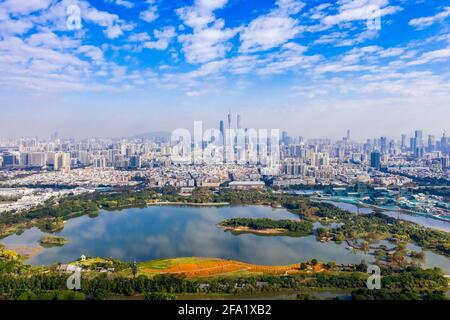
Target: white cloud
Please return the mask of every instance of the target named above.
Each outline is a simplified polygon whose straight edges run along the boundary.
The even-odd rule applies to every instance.
[[[14,14],[25,15],[30,13],[48,8],[52,1],[53,0],[7,0],[0,4],[0,6],[6,9],[9,13]]]
[[[425,64],[430,62],[443,61],[450,59],[450,47],[447,47],[447,48],[423,53],[418,59],[408,62],[407,65],[412,66]]]
[[[288,16],[278,16],[269,15],[265,16],[259,17],[251,22],[249,26],[241,33],[240,38],[242,44],[240,48],[240,52],[249,52],[262,51],[276,47],[296,37],[301,31],[301,29],[296,20]]]
[[[130,35],[127,39],[127,41],[132,42],[142,42],[150,40],[152,38],[145,32],[141,32],[143,33],[135,33]]]
[[[5,11],[5,1],[0,4],[0,35],[9,41],[0,43],[0,83],[4,85],[45,90],[45,86],[57,90],[90,90],[89,86],[105,89],[112,89],[145,85],[148,79],[170,87],[175,87],[188,96],[194,96],[210,94],[233,78],[232,86],[237,87],[238,81],[248,81],[252,78],[246,75],[259,76],[264,81],[274,75],[293,73],[299,78],[312,79],[322,78],[372,76],[377,75],[381,84],[364,80],[368,84],[364,92],[406,92],[407,80],[398,76],[409,67],[421,65],[424,70],[427,63],[449,60],[449,47],[436,51],[436,41],[428,40],[434,51],[424,52],[425,45],[384,48],[380,46],[367,46],[350,50],[340,55],[330,51],[330,55],[309,55],[307,38],[297,39],[305,28],[300,24],[304,18],[325,21],[321,26],[330,27],[339,23],[339,29],[319,37],[313,44],[331,44],[337,46],[347,46],[359,44],[378,35],[377,31],[365,30],[360,32],[350,22],[368,18],[363,8],[370,0],[351,1],[341,0],[334,4],[322,4],[303,14],[304,2],[292,0],[277,0],[276,6],[243,26],[235,28],[218,16],[227,4],[227,0],[193,0],[195,4],[175,10],[182,22],[156,30],[131,33],[135,25],[123,19],[119,15],[97,9],[86,0],[78,0],[83,19],[83,29],[77,32],[66,32],[66,9],[71,0],[54,1],[48,6],[38,1],[15,7],[14,11]],[[143,57],[138,56],[143,49],[167,50],[165,61],[155,61],[154,72],[139,70]],[[179,45],[171,46],[171,42],[177,36],[186,63],[199,64],[194,71],[182,72],[177,70],[187,67],[181,63]],[[91,37],[89,28],[96,24],[108,39],[116,39],[122,36],[124,41],[106,41]],[[155,2],[151,0],[142,8],[151,13],[144,20],[153,21],[159,13]],[[401,9],[389,5],[388,0],[374,0],[369,3],[379,3],[384,13],[395,12]],[[332,88],[315,87],[311,89],[315,96],[319,96],[331,90]],[[130,6],[131,1],[108,0],[124,7]],[[239,48],[233,48],[233,38],[240,34]],[[410,22],[411,25],[428,25],[431,21]],[[340,86],[341,92],[352,92],[351,86]],[[381,79],[380,72],[388,73],[390,78]],[[440,34],[441,41],[448,41],[448,35]],[[112,61],[116,57],[124,64],[119,65]],[[431,88],[433,81],[421,82]],[[340,27],[350,27],[345,32]],[[25,12],[33,13],[26,17]],[[233,49],[240,50],[236,55]],[[316,47],[309,51],[320,49]]]
[[[351,34],[348,32],[334,32],[320,36],[320,37],[312,43],[315,45],[325,45],[329,44],[338,47],[354,46],[358,44],[364,43],[366,40],[370,40],[378,37],[378,30],[373,30],[369,29],[359,33]]]
[[[80,53],[92,59],[95,63],[100,64],[104,62],[104,58],[103,51],[99,48],[95,46],[89,45],[83,45],[85,46],[81,46],[77,49],[77,53]]]
[[[249,52],[264,51],[279,46],[296,37],[302,30],[298,20],[290,16],[292,14],[296,14],[303,8],[304,4],[301,2],[290,0],[286,0],[282,1],[277,1],[277,8],[274,9],[268,14],[260,16],[253,20],[240,34],[241,46],[239,51],[244,53]]]
[[[192,34],[179,35],[179,41],[183,44],[183,49],[186,59],[189,63],[201,63],[224,57],[226,53],[232,47],[226,42],[237,34],[237,30],[223,28],[223,21],[217,20],[213,26],[196,31]]]
[[[28,20],[22,19],[18,20],[14,19],[9,19],[9,18],[4,20],[0,20],[0,35],[2,36],[13,35],[20,35],[25,33],[31,29],[32,27],[33,29],[33,23],[32,23]]]
[[[195,0],[194,6],[184,7],[176,10],[177,13],[186,25],[194,29],[200,29],[206,27],[210,23],[215,21],[215,15],[212,13],[216,10],[224,7],[229,0]]]
[[[168,49],[167,48],[170,42],[176,35],[175,28],[173,27],[166,27],[161,30],[155,30],[154,33],[154,37],[158,40],[156,41],[148,41],[143,44],[143,48],[162,50]]]
[[[34,33],[26,40],[28,44],[35,47],[40,46],[53,49],[65,49],[74,48],[80,45],[80,41],[72,38],[64,37],[58,37],[55,33],[51,32],[43,32],[39,33]]]
[[[25,43],[22,39],[15,37],[10,37],[0,41],[0,85],[10,88],[19,89],[23,91],[29,90],[50,91],[69,88],[74,89],[78,89],[83,86],[82,82],[90,68],[88,63],[71,54],[39,46],[35,46]],[[91,84],[93,88],[96,84]]]
[[[426,27],[430,26],[435,23],[443,21],[449,16],[450,16],[450,7],[445,7],[442,12],[439,13],[433,16],[424,17],[420,18],[416,18],[409,21],[409,25],[414,27],[417,29],[423,29]]]
[[[321,36],[316,40],[312,43],[316,45],[331,44],[336,44],[345,39],[348,37],[348,33],[346,32],[332,32],[334,33],[326,34],[325,34]]]
[[[5,20],[9,18],[9,14],[7,13],[6,9],[0,6],[0,21],[3,20]]]
[[[106,36],[111,39],[114,39],[123,35],[125,31],[129,31],[133,29],[135,25],[128,23],[126,23],[122,20],[115,14],[112,14],[105,11],[100,11],[95,8],[88,6],[82,13],[83,19],[88,21],[93,22],[101,26],[106,28],[105,33]]]
[[[186,92],[186,95],[189,97],[198,97],[202,95],[202,93],[198,91],[190,91]]]
[[[388,48],[390,49],[386,49],[380,52],[379,51],[379,56],[383,58],[391,57],[395,57],[400,55],[403,54],[405,50],[402,48]]]
[[[337,14],[324,16],[321,20],[322,28],[320,29],[326,29],[336,25],[348,22],[355,21],[362,21],[366,20],[373,19],[374,11],[377,7],[379,10],[380,17],[388,15],[393,14],[403,9],[398,6],[389,6],[389,0],[341,0],[338,2],[339,6]]]
[[[222,8],[226,5],[227,0],[196,0],[193,6],[178,9],[177,13],[182,20],[184,24],[192,28],[194,32],[185,34],[181,34],[178,39],[182,45],[182,49],[187,62],[192,63],[203,63],[220,58],[223,58],[231,48],[231,46],[228,41],[235,36],[238,30],[236,29],[225,28],[225,22],[221,19],[216,19],[213,11]]]
[[[319,55],[309,56],[304,55],[308,47],[303,46],[293,43],[288,43],[283,46],[281,52],[269,56],[269,61],[265,61],[265,63],[257,71],[258,74],[263,75],[281,74],[287,71],[295,71],[301,69],[308,69],[312,67],[312,65],[319,61],[321,58]]]
[[[247,74],[253,71],[257,66],[259,62],[259,57],[256,55],[241,55],[230,59],[228,69],[229,72],[233,74]]]
[[[88,1],[82,0],[78,0],[76,4],[80,7],[82,22],[82,28],[79,33],[86,31],[88,23],[92,23],[101,26],[105,35],[110,39],[114,39],[122,36],[125,32],[130,31],[135,27],[134,23],[128,23],[120,18],[117,14],[113,14],[105,11],[99,10],[92,6]],[[68,6],[73,4],[73,1],[69,0],[59,0],[61,1],[56,1],[47,9],[43,11],[38,15],[31,15],[26,17],[32,22],[53,31],[60,31],[69,32],[72,34],[77,34],[72,30],[67,30],[67,10]]]
[[[159,16],[157,11],[158,11],[157,7],[153,5],[152,4],[149,8],[144,11],[143,10],[140,14],[140,19],[144,20],[145,22],[150,23],[156,20]]]
[[[334,59],[320,64],[315,67],[313,72],[317,74],[332,73],[358,72],[365,71],[365,72],[370,71],[380,70],[380,67],[377,66],[376,62],[379,57],[380,52],[383,52],[383,48],[376,46],[365,46],[367,47],[354,48],[339,56]]]
[[[280,11],[288,15],[294,15],[298,13],[302,10],[305,5],[305,3],[301,1],[295,0],[277,0],[276,3]]]
[[[130,1],[124,0],[105,0],[110,3],[114,3],[119,6],[122,6],[129,9],[134,7],[134,3]]]
[[[314,20],[318,20],[322,19],[325,15],[325,10],[331,6],[331,4],[329,3],[323,3],[309,10],[308,14],[310,18]]]

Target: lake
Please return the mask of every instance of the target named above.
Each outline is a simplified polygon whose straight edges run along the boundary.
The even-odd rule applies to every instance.
[[[315,258],[322,262],[334,261],[340,264],[358,263],[363,259],[370,262],[374,257],[360,252],[356,253],[346,249],[346,244],[325,243],[317,242],[315,236],[297,238],[282,236],[263,236],[251,234],[232,235],[216,225],[224,219],[240,217],[283,219],[298,219],[296,215],[290,213],[284,209],[274,209],[270,207],[258,206],[202,207],[166,206],[151,206],[144,208],[135,208],[118,211],[101,211],[95,219],[85,216],[68,220],[63,231],[54,234],[68,238],[69,243],[62,247],[46,248],[26,261],[34,265],[46,265],[60,262],[64,263],[72,261],[83,255],[90,256],[111,257],[127,261],[143,261],[164,258],[195,256],[223,258],[264,265],[282,265],[295,263]],[[32,228],[19,235],[8,236],[0,241],[9,247],[36,247],[44,234],[38,228]],[[424,266],[429,267],[438,266],[450,274],[450,259],[427,251]]]

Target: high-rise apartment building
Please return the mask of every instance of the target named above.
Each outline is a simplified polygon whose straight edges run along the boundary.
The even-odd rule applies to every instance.
[[[379,151],[372,151],[371,154],[371,167],[373,168],[380,169],[381,167],[381,155]]]
[[[401,137],[401,143],[400,147],[402,152],[406,151],[407,149],[407,136],[406,134],[402,134]]]
[[[418,147],[422,147],[423,145],[423,132],[420,130],[416,130],[415,133],[415,146],[413,147],[417,148]]]
[[[436,147],[436,140],[434,135],[428,135],[427,151],[430,152],[431,152],[435,151]]]
[[[63,170],[67,171],[70,170],[71,166],[71,157],[69,153],[60,152],[56,152],[56,153],[51,152],[47,154],[47,166],[51,168],[55,171]]]

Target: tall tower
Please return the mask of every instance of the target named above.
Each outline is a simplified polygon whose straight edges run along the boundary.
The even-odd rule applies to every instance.
[[[350,129],[347,129],[347,132],[346,137],[347,141],[349,141],[351,137],[351,134]]]
[[[387,138],[385,137],[381,137],[380,140],[380,149],[382,154],[386,153],[387,147]]]
[[[402,134],[401,137],[401,150],[403,153],[406,149],[407,134],[406,136],[406,134]]]
[[[416,130],[415,133],[415,143],[416,143],[415,147],[422,147],[423,145],[423,132],[420,130]]]
[[[444,153],[450,153],[450,150],[448,150],[448,140],[449,140],[446,135],[446,131],[445,130],[441,138],[441,151]]]
[[[225,134],[224,121],[222,120],[220,120],[219,129],[220,127],[221,138],[221,142],[223,146],[225,143]]]
[[[241,129],[241,117],[238,113],[237,118],[237,128],[238,130]]]
[[[231,110],[228,114],[228,129],[231,129]]]
[[[433,152],[435,150],[436,140],[435,136],[433,135],[428,135],[428,141],[427,148],[429,152]]]

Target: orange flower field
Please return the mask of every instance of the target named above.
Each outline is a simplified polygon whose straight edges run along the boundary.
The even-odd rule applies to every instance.
[[[159,263],[149,264],[143,264],[141,271],[146,274],[183,274],[189,277],[203,277],[224,275],[241,272],[260,274],[283,275],[287,274],[300,273],[299,264],[284,266],[266,266],[254,265],[232,260],[211,259],[203,258],[181,258],[179,259],[160,260]],[[313,272],[319,272],[323,270],[323,266],[319,264],[313,267]]]

